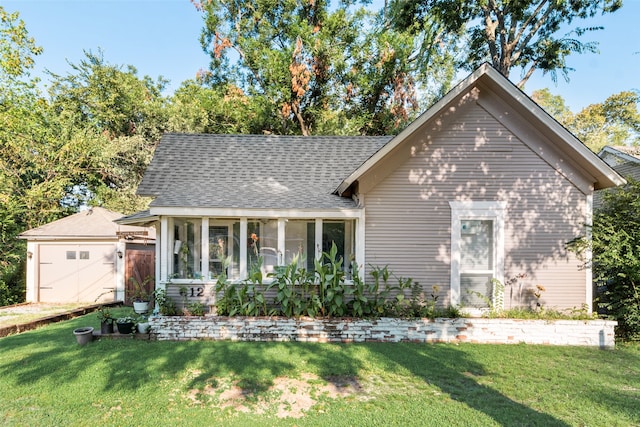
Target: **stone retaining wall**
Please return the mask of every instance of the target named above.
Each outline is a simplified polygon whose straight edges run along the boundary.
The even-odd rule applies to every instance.
[[[507,344],[515,343],[588,346],[607,348],[614,347],[614,327],[618,322],[601,320],[529,320],[507,319],[465,318],[454,319],[440,318],[435,320],[382,318],[369,320],[336,318],[329,319],[261,317],[175,316],[161,316],[150,319],[151,330],[150,339],[179,341],[200,339],[242,341],[290,341],[313,342],[417,342],[421,343],[456,342]]]

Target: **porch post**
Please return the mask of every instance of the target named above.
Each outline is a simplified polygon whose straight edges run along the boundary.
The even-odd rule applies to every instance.
[[[360,216],[356,220],[355,241],[356,239],[355,246],[356,254],[355,252],[357,267],[358,265],[358,274],[360,277],[360,279],[364,281],[366,276],[365,272],[366,268],[365,259],[365,246],[366,242],[365,237],[365,208],[362,208]]]
[[[248,237],[247,235],[248,221],[247,217],[241,217],[240,220],[239,248],[240,258],[239,262],[240,278],[243,280],[248,277],[247,254],[247,247]]]

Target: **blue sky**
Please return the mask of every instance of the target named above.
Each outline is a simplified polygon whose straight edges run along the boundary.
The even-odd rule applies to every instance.
[[[61,75],[70,71],[67,61],[77,63],[84,57],[83,50],[96,51],[102,49],[105,60],[112,64],[136,66],[140,76],[148,75],[154,78],[161,75],[170,80],[169,90],[175,90],[182,81],[194,77],[199,69],[207,69],[208,58],[201,49],[199,39],[202,26],[202,16],[188,0],[74,0],[4,0],[2,4],[8,12],[19,11],[30,33],[45,52],[37,58],[34,75],[42,76],[44,68]],[[590,104],[604,101],[609,96],[624,90],[640,90],[640,26],[637,21],[640,16],[640,0],[624,0],[623,9],[588,22],[579,22],[578,26],[601,25],[606,29],[588,34],[583,40],[595,40],[599,42],[600,54],[571,55],[567,64],[577,70],[570,73],[570,83],[559,77],[556,86],[549,76],[536,72],[524,90],[530,94],[533,90],[548,87],[553,93],[563,96],[574,113]],[[518,74],[514,71],[513,80],[517,81]]]

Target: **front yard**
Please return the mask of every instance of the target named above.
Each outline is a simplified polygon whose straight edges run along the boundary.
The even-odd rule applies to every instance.
[[[95,313],[28,332],[0,339],[0,425],[111,425],[115,426],[200,425],[366,426],[515,425],[565,426],[596,425],[640,425],[640,347],[626,345],[609,351],[591,348],[514,345],[390,344],[373,343],[361,344],[262,343],[196,341],[186,342],[158,342],[104,339],[78,347],[71,330],[87,325],[99,328]]]

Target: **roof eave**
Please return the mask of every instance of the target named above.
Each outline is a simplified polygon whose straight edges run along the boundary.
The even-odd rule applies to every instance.
[[[489,84],[499,88],[521,104],[528,113],[533,115],[552,131],[554,135],[565,142],[569,148],[583,160],[582,165],[596,180],[593,184],[595,190],[624,185],[626,181],[571,133],[513,84],[486,62],[458,84],[450,91],[365,162],[342,182],[337,188],[335,192],[340,195],[346,191],[350,186],[401,143],[444,109],[447,105],[466,92],[486,74]]]
[[[425,123],[437,114],[451,101],[463,93],[489,69],[493,69],[488,64],[484,64],[459,83],[443,97],[430,107],[415,120],[366,161],[340,184],[336,189],[336,193],[340,195],[346,191],[357,179],[376,164],[404,140],[415,132]]]

